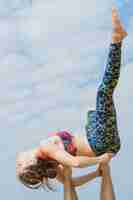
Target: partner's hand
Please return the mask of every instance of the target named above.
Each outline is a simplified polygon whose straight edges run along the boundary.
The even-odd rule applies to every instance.
[[[71,177],[72,175],[72,169],[70,167],[64,166],[63,171],[64,177]]]
[[[97,177],[101,177],[103,175],[102,172],[102,164],[100,164],[97,169],[96,172]]]

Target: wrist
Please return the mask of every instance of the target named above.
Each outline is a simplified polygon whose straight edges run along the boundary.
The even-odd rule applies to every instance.
[[[96,158],[98,159],[98,164],[101,164],[103,161],[103,156],[102,155]]]
[[[96,177],[100,177],[100,173],[99,170],[95,170],[97,171],[93,172],[93,176]]]
[[[96,177],[100,177],[100,175],[99,170],[97,170],[94,172]]]
[[[64,185],[69,187],[72,186],[72,181],[69,177],[65,177],[63,181],[63,183]]]
[[[71,181],[71,176],[64,176],[64,180],[66,181],[70,180],[68,181]]]

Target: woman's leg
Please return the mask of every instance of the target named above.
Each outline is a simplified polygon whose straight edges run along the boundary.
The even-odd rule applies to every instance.
[[[112,114],[112,108],[113,100],[112,96],[114,91],[116,87],[120,76],[121,58],[121,48],[124,32],[126,35],[126,33],[122,27],[121,23],[118,17],[117,13],[115,9],[113,9],[112,12],[112,19],[113,29],[112,38],[112,42],[110,46],[108,58],[107,63],[103,77],[102,81],[98,89],[97,98],[97,109],[100,113],[101,112]],[[120,30],[121,28],[121,32]]]
[[[112,180],[110,173],[110,169],[108,165],[104,165],[103,167],[102,165],[102,178],[101,189],[100,200],[116,200],[114,191],[113,187]]]
[[[112,40],[110,47],[107,63],[103,77],[102,81],[98,89],[97,96],[96,106],[97,133],[98,141],[103,145],[98,145],[102,147],[101,148],[101,153],[107,150],[107,149],[111,152],[117,153],[120,147],[120,139],[118,134],[117,125],[116,112],[113,100],[113,93],[117,85],[120,76],[121,58],[121,49],[122,41],[126,36],[127,34],[123,28],[117,14],[117,12],[114,8],[112,11],[112,23],[113,27]]]

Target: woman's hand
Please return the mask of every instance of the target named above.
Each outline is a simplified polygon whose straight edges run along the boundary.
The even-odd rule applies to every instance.
[[[112,156],[110,153],[104,153],[104,154],[100,156],[100,162],[98,163],[102,164],[106,164],[111,160]]]
[[[107,164],[102,164],[99,166],[101,173],[102,177],[103,176],[107,174],[110,174],[110,166]]]
[[[101,177],[102,176],[102,172],[101,165],[102,167],[101,163],[95,172],[97,177]]]

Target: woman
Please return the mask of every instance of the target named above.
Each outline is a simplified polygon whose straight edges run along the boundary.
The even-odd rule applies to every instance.
[[[41,185],[42,182],[46,182],[50,178],[55,178],[58,174],[62,166],[65,166],[79,168],[97,164],[103,164],[108,162],[112,157],[116,155],[120,148],[120,140],[117,128],[116,112],[113,100],[113,93],[118,82],[119,77],[120,73],[121,59],[121,48],[123,39],[127,36],[127,34],[122,25],[119,19],[116,9],[112,9],[112,23],[113,27],[112,38],[107,64],[103,78],[97,92],[96,111],[90,111],[87,113],[88,117],[88,122],[86,126],[87,137],[81,136],[73,136],[69,133],[65,131],[58,132],[53,135],[46,140],[42,141],[40,145],[35,149],[28,152],[22,153],[18,155],[17,160],[17,174],[22,183],[28,186],[32,186]]]

